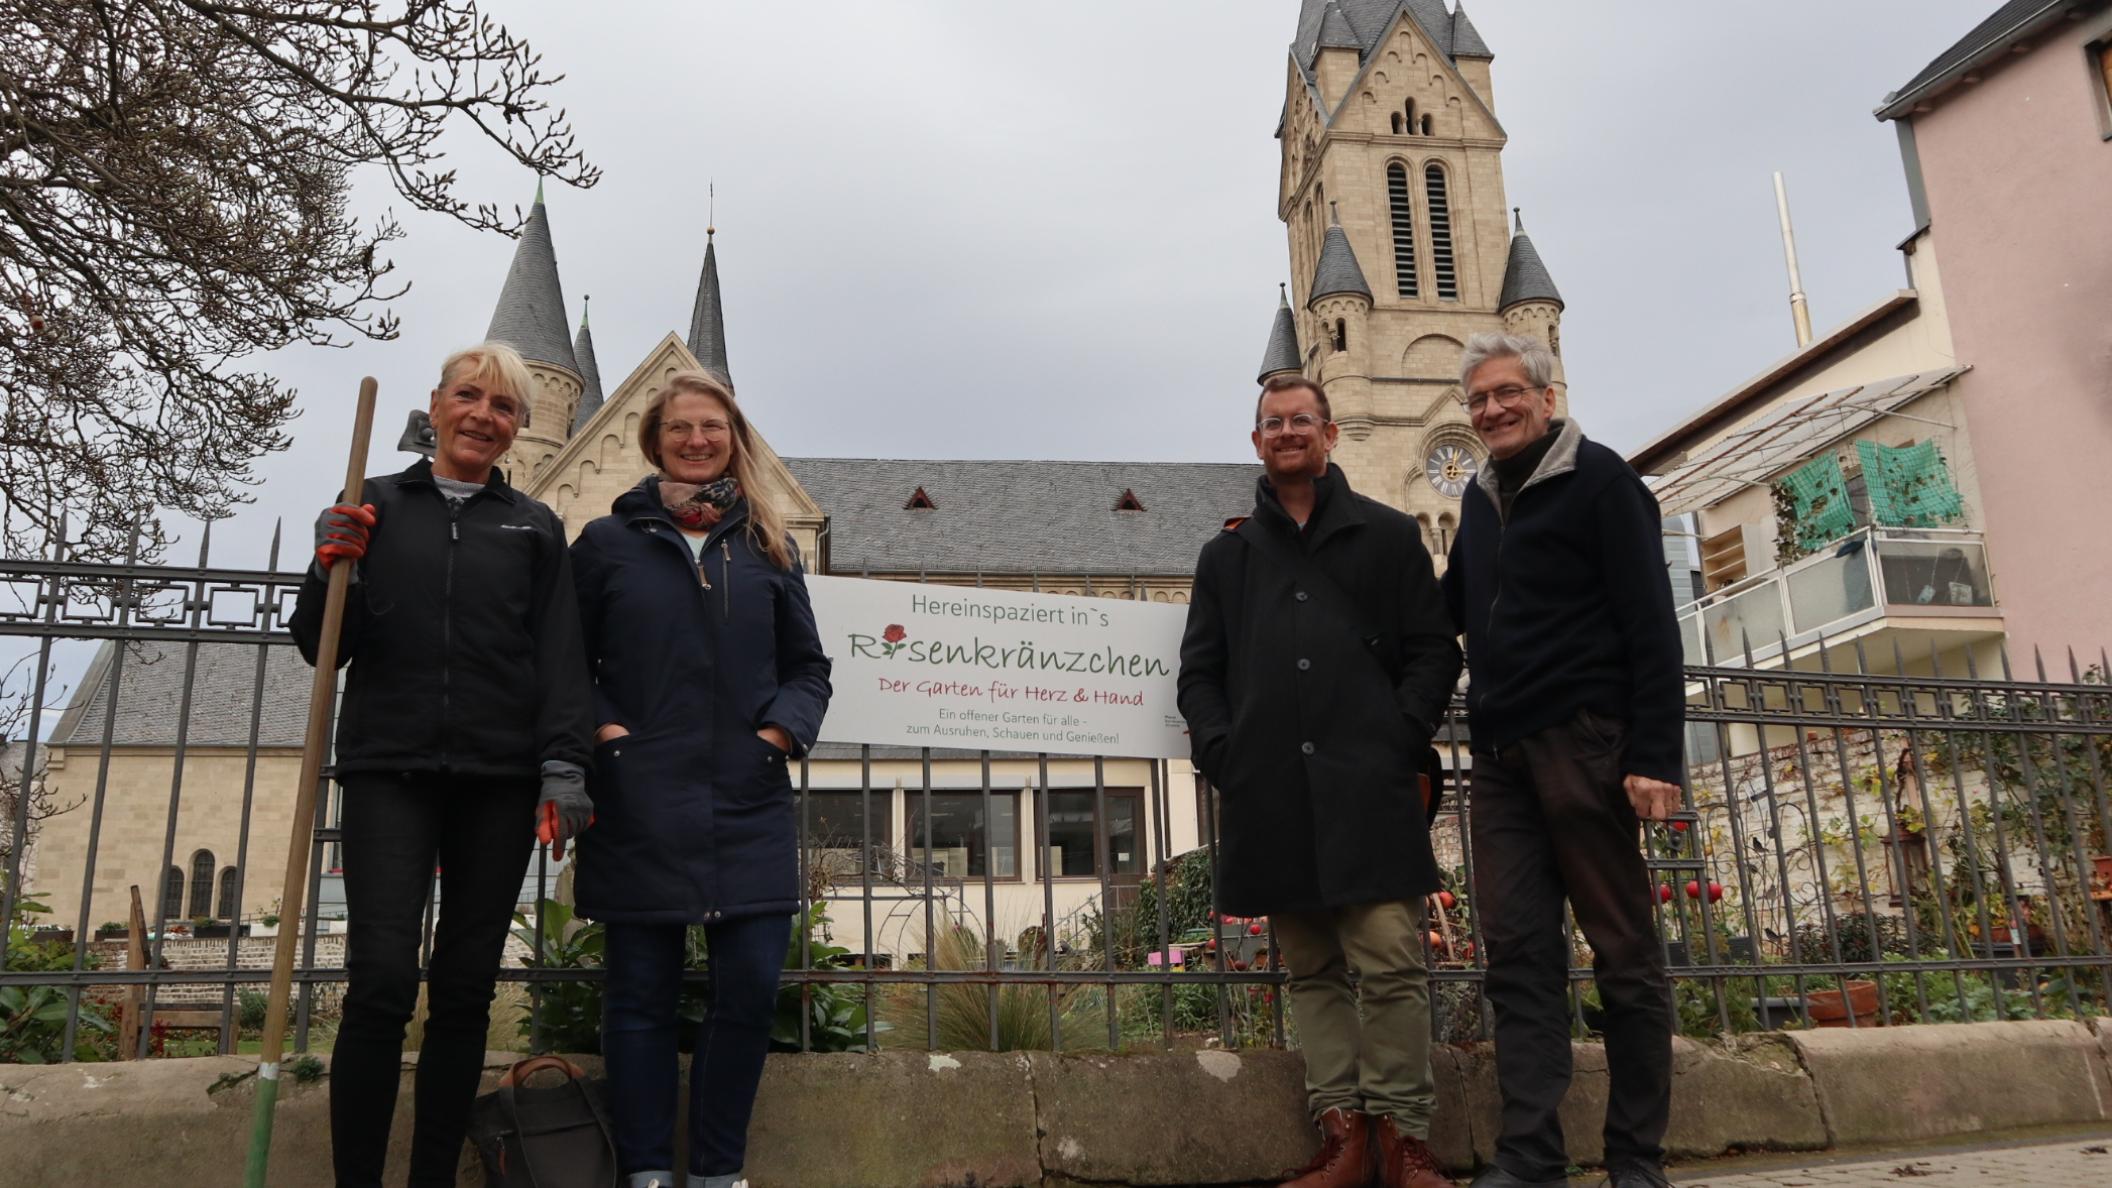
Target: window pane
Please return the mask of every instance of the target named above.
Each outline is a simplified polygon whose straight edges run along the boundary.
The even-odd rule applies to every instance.
[[[1046,860],[1049,873],[1062,877],[1097,877],[1094,812],[1097,793],[1091,790],[1057,790],[1050,793],[1048,829],[1050,850]],[[1104,796],[1108,815],[1107,842],[1114,874],[1137,873],[1142,869],[1138,822],[1139,802],[1135,794],[1109,792]]]
[[[922,792],[908,792],[908,833],[906,849],[918,862],[930,861],[935,875],[952,878],[993,876],[999,878],[1018,878],[1017,793],[993,793],[990,797],[990,817],[986,820],[982,792],[930,794],[931,809],[931,850],[926,853]]]
[[[868,796],[856,790],[810,791],[810,803],[803,807],[808,849],[813,861],[825,864],[832,876],[857,878],[863,868],[859,860],[862,845],[867,844],[866,824]],[[869,837],[876,871],[880,866],[879,857],[891,848],[891,789],[874,789],[870,794],[871,831]]]

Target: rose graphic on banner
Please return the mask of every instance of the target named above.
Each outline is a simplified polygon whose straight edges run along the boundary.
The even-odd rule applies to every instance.
[[[886,627],[881,637],[885,655],[890,658],[905,645],[906,632],[903,626],[899,624],[892,624]]]

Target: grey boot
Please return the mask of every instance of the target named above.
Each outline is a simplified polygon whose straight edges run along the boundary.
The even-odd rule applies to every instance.
[[[675,1173],[671,1171],[653,1171],[633,1173],[626,1178],[627,1188],[676,1188],[677,1180]]]
[[[687,1179],[687,1188],[748,1188],[748,1183],[742,1172],[723,1175],[704,1176],[691,1173]]]

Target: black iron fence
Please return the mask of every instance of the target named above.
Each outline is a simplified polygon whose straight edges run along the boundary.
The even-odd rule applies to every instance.
[[[1870,658],[1865,641],[1810,650],[1816,670],[1689,669],[1690,800],[1679,816],[1644,829],[1649,885],[1684,1030],[1695,1035],[1768,1028],[2100,1014],[2112,998],[2112,700],[2104,662],[2018,677],[1994,643],[1927,646]],[[275,571],[212,567],[208,537],[194,566],[0,562],[0,629],[17,658],[0,718],[16,738],[1,769],[0,1060],[133,1057],[168,1051],[235,1051],[269,972],[265,932],[301,928],[296,1047],[326,1044],[336,989],[344,982],[334,786],[319,795],[303,919],[281,920],[263,888],[278,888],[306,699],[306,674],[282,629],[300,578]],[[774,1041],[785,1049],[1102,1047],[1295,1043],[1280,991],[1284,977],[1268,923],[1214,914],[1216,798],[1180,763],[981,751],[825,746],[796,765],[803,892]],[[570,913],[564,867],[545,849],[533,857],[494,1015],[494,1046],[589,1049],[599,1041],[599,930]],[[1435,1032],[1449,1041],[1484,1037],[1483,944],[1466,833],[1473,766],[1463,718],[1454,713],[1440,737],[1452,784],[1433,834],[1447,886],[1426,904]],[[1588,940],[1571,931],[1573,1020],[1581,1033],[1597,1024]],[[1100,588],[1143,588],[1136,577],[1097,575]]]

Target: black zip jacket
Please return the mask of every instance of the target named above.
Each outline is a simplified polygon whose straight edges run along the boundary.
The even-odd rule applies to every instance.
[[[1442,583],[1452,617],[1465,628],[1470,679],[1467,701],[1475,749],[1497,749],[1569,719],[1584,708],[1628,726],[1622,772],[1677,783],[1683,781],[1684,662],[1663,552],[1661,515],[1654,497],[1620,455],[1584,437],[1573,421],[1557,421],[1557,438],[1516,493],[1507,518],[1499,510],[1495,467],[1485,467],[1463,499],[1461,524]]]
[[[378,521],[349,593],[337,662],[350,664],[336,734],[337,767],[343,771],[433,772],[535,778],[542,762],[554,760],[585,766],[591,761],[591,689],[563,525],[549,508],[511,488],[497,473],[455,512],[434,481],[429,463],[421,460],[400,474],[366,479],[360,501],[374,505]],[[311,566],[289,626],[305,659],[314,664],[327,586],[319,569]]]

